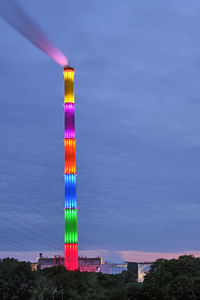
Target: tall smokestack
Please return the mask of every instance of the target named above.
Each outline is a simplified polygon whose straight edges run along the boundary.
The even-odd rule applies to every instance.
[[[65,267],[69,270],[78,270],[78,243],[77,220],[77,210],[76,187],[76,157],[75,142],[76,144],[75,135],[75,117],[74,84],[74,68],[68,67],[64,67],[64,78],[65,88],[64,101],[65,123],[64,147],[65,149],[65,170],[64,174],[65,180],[65,231],[64,240],[65,262]]]

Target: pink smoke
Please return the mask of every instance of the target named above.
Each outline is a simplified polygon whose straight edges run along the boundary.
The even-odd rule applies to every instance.
[[[62,66],[68,66],[68,61],[64,54],[54,45],[51,42],[46,36],[35,21],[31,18],[17,2],[13,0],[1,0],[0,5],[0,15],[7,23],[13,27],[25,37],[33,44],[45,53],[55,61]]]

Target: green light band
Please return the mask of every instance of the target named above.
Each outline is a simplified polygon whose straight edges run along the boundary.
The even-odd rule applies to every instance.
[[[77,209],[65,209],[65,238],[64,242],[67,243],[78,243],[77,225]]]

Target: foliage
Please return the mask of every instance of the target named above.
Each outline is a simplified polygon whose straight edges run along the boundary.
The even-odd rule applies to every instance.
[[[58,266],[37,271],[31,271],[31,267],[30,263],[22,262],[12,259],[7,258],[7,259],[0,260],[0,300],[51,300],[61,300],[59,299],[68,300],[110,300],[108,299],[119,300],[127,299],[127,292],[130,284],[137,284],[132,273],[127,272],[117,275],[110,275],[99,273],[80,272],[78,271],[72,272],[68,271],[62,266]]]
[[[192,256],[183,256],[178,259],[166,260],[160,259],[153,263],[143,283],[137,283],[132,272],[123,272],[117,275],[110,275],[99,273],[80,272],[78,271],[72,272],[68,271],[62,266],[58,266],[37,271],[31,271],[30,263],[20,262],[14,259],[7,258],[0,261],[0,300],[7,300],[69,300],[200,300],[200,259]]]
[[[13,259],[5,258],[7,259],[0,260],[0,299],[3,300],[24,300],[29,299],[32,293],[34,285],[35,279],[35,274],[36,273],[32,272],[30,263],[22,262],[16,261],[18,260]]]
[[[180,256],[178,260],[174,259],[170,260],[160,259],[153,263],[148,273],[145,277],[143,285],[143,297],[138,299],[153,300],[161,300],[159,299],[168,300],[200,300],[200,258],[196,258],[193,256],[184,256]]]

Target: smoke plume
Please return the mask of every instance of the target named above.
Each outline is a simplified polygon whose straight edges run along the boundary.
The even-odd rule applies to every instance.
[[[53,45],[43,32],[38,25],[24,10],[15,0],[0,0],[0,16],[9,24],[13,27],[25,37],[33,44],[44,52],[55,61],[62,66],[68,65],[68,60],[60,50]]]

